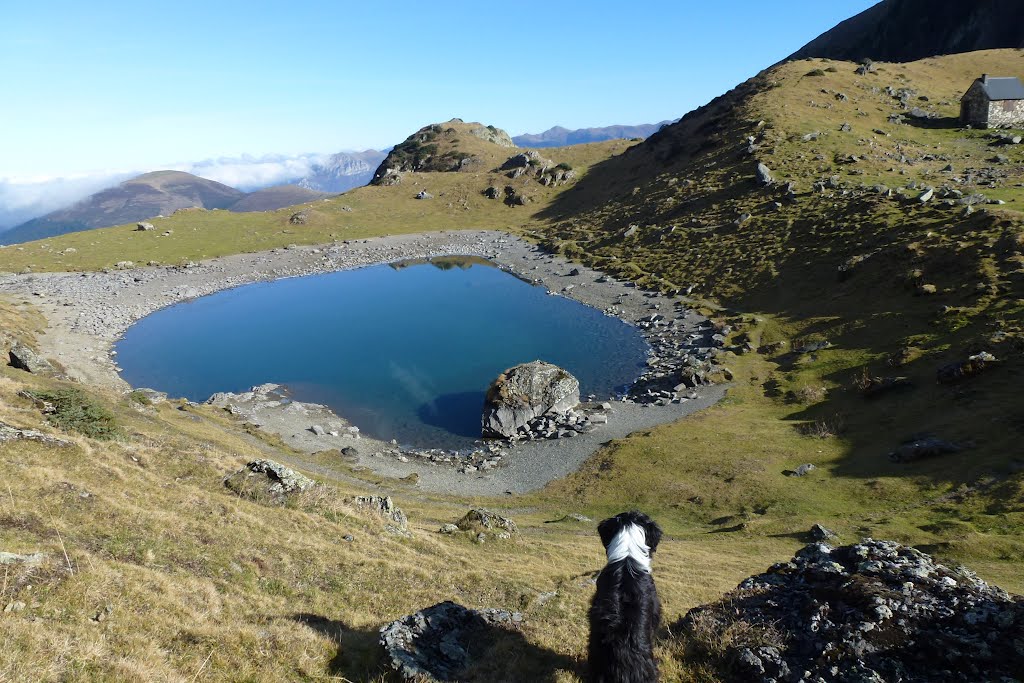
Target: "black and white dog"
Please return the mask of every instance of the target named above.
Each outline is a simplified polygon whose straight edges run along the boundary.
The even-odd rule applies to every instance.
[[[661,620],[661,607],[650,571],[651,559],[663,534],[657,524],[646,515],[637,511],[630,511],[602,521],[597,528],[607,555],[607,564],[598,577],[596,591],[589,613],[590,628],[589,651],[589,674],[591,683],[652,683],[658,680],[658,670],[653,651],[654,634]]]

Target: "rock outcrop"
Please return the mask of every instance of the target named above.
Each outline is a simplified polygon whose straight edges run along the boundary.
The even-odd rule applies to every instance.
[[[486,438],[509,438],[515,435],[519,429],[534,419],[543,415],[565,413],[580,404],[580,389],[578,380],[567,371],[552,364],[540,360],[518,365],[505,371],[489,387],[484,403],[482,421],[482,435]]]
[[[918,550],[891,542],[867,539],[858,544],[834,548],[824,543],[813,543],[800,550],[790,562],[775,565],[765,573],[746,580],[720,602],[691,610],[677,625],[696,647],[716,654],[730,680],[773,682],[992,681],[1018,680],[1024,669],[1024,601],[988,584],[965,568],[949,569]],[[722,634],[732,634],[723,651]]]
[[[381,517],[388,522],[385,527],[390,531],[401,533],[407,531],[408,519],[405,513],[398,507],[394,503],[390,496],[369,495],[353,497],[350,501],[355,507],[368,511]]]
[[[279,504],[284,502],[288,496],[304,491],[315,485],[314,481],[303,475],[274,461],[268,460],[255,460],[225,479],[225,486],[241,496],[261,502]]]
[[[32,349],[20,341],[15,341],[11,347],[9,353],[9,364],[13,367],[35,374],[53,375],[55,371],[53,367],[47,360],[40,356]]]
[[[503,630],[510,629],[523,620],[521,614],[498,609],[472,610],[450,601],[445,601],[385,625],[380,631],[379,643],[384,650],[387,663],[405,681],[463,681],[461,674],[482,654],[486,651]]]
[[[514,521],[484,508],[474,508],[469,511],[454,524],[461,531],[484,533],[490,533],[505,538],[509,537],[519,531]]]

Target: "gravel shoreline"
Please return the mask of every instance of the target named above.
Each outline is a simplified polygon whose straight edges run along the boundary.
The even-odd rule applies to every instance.
[[[133,388],[120,378],[111,352],[113,344],[134,322],[159,309],[222,290],[251,283],[344,270],[407,259],[457,255],[484,256],[519,277],[547,288],[551,294],[567,296],[639,326],[654,348],[652,367],[659,366],[663,352],[684,343],[695,358],[711,354],[713,331],[707,320],[685,308],[680,299],[648,293],[546,252],[510,234],[494,231],[458,231],[392,236],[223,257],[185,266],[132,268],[99,273],[0,274],[0,293],[29,300],[45,314],[50,328],[39,338],[40,352],[61,362],[71,378],[125,392]],[[607,441],[675,420],[715,403],[725,394],[723,386],[705,386],[674,400],[651,396],[647,404],[625,401],[614,402],[606,425],[571,439],[522,442],[493,451],[502,455],[499,466],[480,471],[398,452],[395,447],[370,439],[332,443],[342,436],[313,438],[307,417],[297,412],[291,425],[276,421],[273,429],[289,444],[306,453],[357,445],[356,463],[382,475],[400,478],[417,473],[420,489],[476,496],[528,492],[573,472]]]

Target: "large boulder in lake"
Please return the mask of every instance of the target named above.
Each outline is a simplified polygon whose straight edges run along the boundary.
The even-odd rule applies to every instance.
[[[489,387],[483,408],[482,423],[482,435],[486,438],[508,438],[513,436],[530,421],[543,415],[565,413],[580,404],[580,389],[578,380],[567,371],[555,365],[538,360],[518,365],[505,371]]]

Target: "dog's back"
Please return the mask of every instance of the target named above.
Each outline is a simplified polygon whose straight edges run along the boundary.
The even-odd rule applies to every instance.
[[[596,593],[589,612],[590,627],[589,662],[590,680],[594,683],[651,683],[658,680],[657,664],[653,654],[653,639],[662,614],[654,582],[649,570],[649,558],[660,540],[661,532],[655,523],[642,513],[628,512],[601,522],[598,529],[604,544],[609,551],[609,562],[598,577]],[[637,539],[631,547],[623,547],[623,533],[636,532],[634,526],[642,530],[643,541]]]

